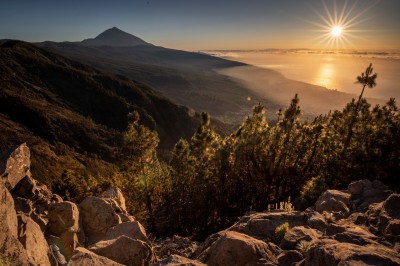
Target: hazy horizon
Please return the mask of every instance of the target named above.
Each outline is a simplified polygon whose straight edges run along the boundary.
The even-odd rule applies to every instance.
[[[228,1],[184,1],[180,0],[162,1],[158,0],[136,1],[121,0],[117,4],[108,1],[56,2],[48,0],[36,1],[21,0],[5,3],[0,11],[0,39],[18,39],[31,42],[50,41],[80,41],[87,38],[93,38],[105,30],[114,26],[154,44],[166,47],[191,51],[196,50],[282,48],[337,49],[346,49],[377,50],[400,49],[400,21],[397,16],[400,11],[400,0],[369,0],[359,1],[355,0],[335,1],[314,0],[296,1],[292,0],[278,1],[253,0],[249,1],[232,0]],[[331,36],[331,29],[336,26],[340,26],[340,36]]]

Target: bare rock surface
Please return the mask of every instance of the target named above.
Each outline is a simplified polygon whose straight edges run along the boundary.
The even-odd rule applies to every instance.
[[[147,237],[145,229],[138,221],[133,221],[135,222],[125,222],[117,225],[108,229],[104,240],[109,240],[118,238],[120,236],[126,236],[131,238],[140,240],[150,244],[150,243]]]
[[[105,238],[108,229],[120,223],[120,218],[115,212],[112,206],[105,200],[101,198],[91,196],[85,199],[81,202],[79,206],[80,212],[82,219],[82,224],[84,232],[88,239],[88,245],[95,243]]]
[[[174,236],[162,239],[158,239],[154,244],[154,248],[157,258],[163,259],[168,257],[171,255],[176,255],[184,257],[189,258],[193,257],[199,247],[199,242],[193,241],[186,237],[182,237],[175,235]]]
[[[380,245],[368,245],[362,246],[349,243],[343,243],[330,239],[322,239],[312,245],[306,255],[305,266],[326,265],[326,266],[347,265],[400,265],[400,257],[398,253],[387,247]]]
[[[123,264],[118,263],[107,258],[96,254],[84,248],[78,247],[79,248],[75,249],[74,253],[69,262],[68,261],[68,266],[102,266],[100,265],[109,266],[122,266]]]
[[[21,144],[21,145],[13,147],[6,151],[1,154],[0,163],[0,175],[4,182],[6,186],[9,190],[13,189],[25,176],[30,176],[30,163],[31,165],[30,156],[30,151],[26,143]]]
[[[153,258],[153,253],[150,245],[140,240],[135,240],[125,236],[122,236],[116,239],[97,242],[97,243],[89,247],[89,250],[97,254],[108,258],[122,264],[132,266],[151,265]]]
[[[115,200],[115,201],[124,213],[125,211],[126,213],[126,208],[125,199],[123,195],[121,190],[117,187],[113,186],[115,187],[112,187],[106,191],[102,193],[100,197],[103,198],[107,198]]]
[[[29,262],[33,265],[50,265],[50,258],[49,260],[50,250],[48,244],[38,224],[37,224],[29,217],[24,214],[18,214],[18,238],[24,247],[26,251]]]
[[[161,260],[154,264],[156,266],[180,266],[205,266],[207,265],[196,260],[188,259],[188,258],[177,255],[172,255],[168,257],[162,260]]]
[[[319,197],[315,205],[316,211],[321,212],[319,213],[328,212],[339,212],[344,213],[349,212],[350,196],[352,196],[348,193],[336,190],[327,190]]]
[[[265,242],[237,232],[231,231],[225,231],[220,235],[221,236],[200,254],[198,259],[204,263],[211,266],[216,265],[248,265],[252,263],[257,263],[262,261],[277,264],[276,253],[278,249],[274,244]]]
[[[297,244],[301,241],[310,241],[318,239],[322,234],[318,233],[316,230],[302,226],[295,226],[297,227],[290,228],[285,234],[280,244],[280,248],[285,249],[295,249]]]

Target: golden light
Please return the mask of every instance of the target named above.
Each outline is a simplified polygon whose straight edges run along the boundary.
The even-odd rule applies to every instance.
[[[317,21],[312,21],[305,19],[305,21],[320,28],[313,31],[322,33],[318,36],[316,36],[312,43],[318,47],[322,46],[326,49],[358,49],[352,42],[353,39],[362,39],[362,34],[365,30],[356,29],[357,25],[371,18],[364,16],[367,11],[377,4],[375,3],[368,6],[364,6],[362,10],[357,10],[358,1],[352,1],[346,0],[339,2],[333,1],[327,3],[331,4],[328,6],[326,1],[322,0],[322,9],[317,10],[311,7],[316,15]],[[336,6],[340,2],[341,7]],[[350,6],[349,2],[352,3]]]
[[[335,37],[339,37],[341,35],[342,31],[342,27],[338,26],[334,26],[331,31],[331,35]]]

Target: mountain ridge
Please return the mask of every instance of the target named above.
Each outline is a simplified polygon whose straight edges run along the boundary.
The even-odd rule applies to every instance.
[[[121,30],[117,27],[113,27],[106,30],[94,38],[86,39],[80,42],[81,45],[88,46],[102,46],[123,47],[131,47],[141,45],[148,45],[150,46],[153,45],[145,41],[138,37]]]

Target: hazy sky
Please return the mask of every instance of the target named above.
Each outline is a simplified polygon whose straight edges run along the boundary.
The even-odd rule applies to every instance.
[[[329,48],[329,30],[324,28],[329,20],[329,13],[334,20],[336,7],[337,19],[343,11],[343,18],[347,17],[345,22],[351,22],[343,31],[343,35],[336,40],[341,44],[340,48],[357,49],[400,49],[400,0],[324,0],[157,0],[128,0],[124,1],[98,0],[94,1],[88,0],[0,0],[0,38],[20,39],[28,41],[79,41],[86,38],[94,37],[106,29],[115,26],[154,44],[174,48],[188,50],[223,49],[302,48]]]

